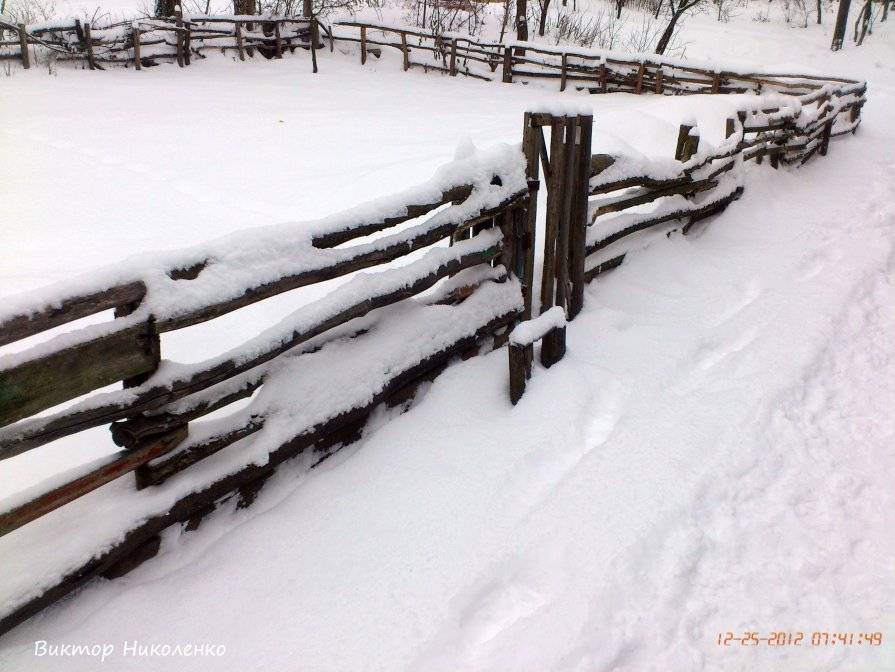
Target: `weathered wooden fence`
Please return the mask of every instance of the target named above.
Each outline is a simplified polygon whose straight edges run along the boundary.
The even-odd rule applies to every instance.
[[[678,227],[686,234],[693,224],[720,212],[743,193],[743,163],[767,158],[773,167],[801,164],[827,152],[831,138],[856,131],[866,93],[865,83],[787,75],[755,77],[604,59],[592,68],[565,54],[554,77],[599,91],[683,93],[771,90],[789,95],[757,96],[725,124],[727,139],[717,148],[700,148],[698,129],[682,125],[674,152],[678,167],[592,152],[592,116],[530,112],[525,117],[521,150],[488,165],[468,168],[468,179],[452,177],[392,201],[377,218],[355,213],[255,243],[249,238],[179,255],[165,266],[79,279],[78,290],[23,299],[0,309],[0,346],[17,342],[114,308],[114,320],[79,328],[21,352],[0,357],[0,461],[94,427],[108,425],[121,451],[82,473],[7,505],[0,513],[0,538],[133,471],[136,489],[169,487],[181,474],[193,474],[164,510],[141,516],[115,540],[68,569],[61,579],[37,592],[23,589],[0,616],[1,634],[98,576],[117,577],[158,552],[162,530],[181,522],[193,527],[222,500],[235,496],[246,505],[279,464],[301,453],[316,451],[321,457],[355,438],[376,405],[406,401],[418,384],[439,374],[453,356],[475,354],[483,344],[508,345],[512,403],[521,398],[534,361],[534,342],[542,340],[541,361],[548,368],[563,357],[567,324],[583,308],[585,283],[621,263],[641,236]],[[196,365],[162,364],[162,334],[203,323],[286,292],[375,268],[380,272],[360,275],[231,352]],[[421,330],[414,349],[405,340],[377,351],[382,363],[357,367],[356,377],[374,382],[311,404],[317,410],[287,423],[263,393],[296,376],[294,365],[348,338],[364,344],[394,319]],[[146,65],[142,46],[158,46],[160,57],[186,62],[201,38],[244,39],[240,48],[275,49],[274,57],[296,36],[274,25],[274,42],[240,28],[248,19],[236,17],[232,35],[197,35],[198,23],[173,29],[174,41],[148,45],[143,31],[131,60]],[[494,62],[484,44],[471,51],[456,39],[429,49],[449,74],[479,75],[467,69],[473,55],[493,73],[503,64],[502,81],[517,81],[527,75],[515,68],[547,50],[506,46]],[[359,25],[362,60],[376,44],[401,48],[407,70],[419,33],[403,30],[398,45],[375,40]],[[542,262],[536,269],[537,200],[542,192],[546,199]],[[249,404],[195,433],[189,431],[199,419],[250,398]],[[252,435],[265,453],[241,455],[241,439]],[[236,460],[223,466],[208,458],[229,450]],[[92,44],[93,34],[82,26],[77,50]],[[124,384],[119,391],[90,394],[118,381]],[[313,380],[315,398],[331,382]],[[112,56],[87,51],[94,63]],[[305,36],[314,44],[312,22]],[[533,299],[540,276],[539,303]]]
[[[255,257],[239,243],[179,259],[167,272],[145,271],[110,286],[101,280],[87,281],[77,293],[31,301],[0,314],[0,344],[9,344],[103,311],[116,310],[112,321],[81,328],[0,360],[0,461],[86,429],[108,424],[120,452],[89,471],[0,513],[1,537],[132,471],[138,488],[164,487],[166,480],[246,437],[263,431],[276,412],[259,401],[191,437],[191,422],[253,395],[296,362],[341,338],[370,339],[370,313],[410,300],[414,307],[381,319],[407,320],[406,336],[391,349],[403,354],[410,348],[411,327],[424,330],[416,356],[383,363],[358,361],[355,374],[363,380],[364,367],[384,365],[387,370],[369,374],[374,389],[364,396],[338,395],[304,426],[293,426],[261,463],[250,457],[239,467],[207,477],[166,511],[135,524],[118,543],[70,571],[59,583],[0,615],[1,633],[98,575],[116,576],[158,551],[160,531],[176,523],[198,520],[222,498],[238,493],[246,501],[281,462],[309,449],[324,453],[356,436],[376,404],[405,400],[417,384],[438,374],[454,355],[473,354],[488,339],[506,340],[507,330],[530,307],[531,238],[517,235],[528,221],[529,193],[520,159],[514,172],[495,167],[492,180],[447,183],[427,190],[426,198],[396,201],[385,218],[355,217],[276,241],[283,255],[272,260],[268,245]],[[385,265],[377,274],[362,274],[243,346],[200,365],[161,365],[162,334],[202,323],[287,291]],[[49,415],[34,415],[120,380],[124,389],[93,396]],[[253,281],[235,286],[227,279],[235,274]],[[397,268],[389,265],[410,255],[410,263]],[[437,294],[413,299],[433,287]]]
[[[320,47],[320,26],[316,19],[304,17],[196,15],[184,15],[179,10],[174,16],[142,19],[93,27],[90,22],[71,19],[32,25],[14,25],[0,21],[0,49],[0,60],[19,60],[27,70],[34,60],[30,52],[36,50],[57,61],[75,61],[91,69],[103,69],[108,65],[132,66],[137,70],[164,62],[175,62],[181,67],[189,66],[194,58],[205,58],[204,52],[212,50],[235,52],[241,61],[257,52],[266,58],[282,58],[283,54],[299,48],[311,50],[313,69],[317,71],[316,49]]]
[[[567,46],[553,47],[525,42],[491,43],[477,41],[470,37],[434,34],[430,32],[367,22],[337,22],[333,27],[343,29],[333,33],[335,40],[360,45],[360,61],[366,64],[369,54],[380,56],[382,47],[394,48],[402,53],[404,70],[415,68],[491,81],[526,83],[541,80],[556,80],[561,91],[571,87],[595,93],[622,92],[636,94],[653,93],[667,95],[753,93],[777,92],[789,95],[811,94],[829,86],[840,89],[863,86],[863,82],[842,78],[792,74],[745,73],[697,66],[684,61],[647,54],[625,55]]]

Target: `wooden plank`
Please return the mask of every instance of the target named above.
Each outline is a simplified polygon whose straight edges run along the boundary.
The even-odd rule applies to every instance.
[[[24,69],[30,69],[30,55],[28,50],[27,33],[26,24],[18,24],[20,51]]]
[[[61,305],[47,306],[33,312],[10,316],[4,321],[0,322],[0,345],[5,345],[82,318],[111,309],[123,304],[140,302],[145,295],[147,289],[141,280],[83,295],[70,297],[61,300]]]
[[[679,131],[677,139],[674,158],[679,161],[684,162],[688,159],[684,158],[689,137],[689,134],[693,127],[682,123],[679,127]]]
[[[577,121],[580,130],[578,138],[576,176],[573,208],[570,223],[569,269],[571,288],[568,307],[568,318],[573,319],[583,309],[585,279],[584,278],[588,221],[588,186],[592,162],[591,147],[593,120],[592,115],[581,115]]]
[[[123,451],[105,465],[85,475],[52,490],[10,511],[0,514],[0,536],[5,535],[22,526],[85,495],[110,482],[134,470],[139,466],[166,453],[187,437],[187,426],[182,426],[164,434],[155,436],[149,441],[131,450]]]
[[[333,328],[377,309],[414,296],[434,286],[439,280],[481,263],[489,262],[500,255],[500,246],[478,252],[474,252],[446,262],[433,272],[414,281],[395,291],[368,297],[303,330],[296,330],[290,338],[270,345],[251,358],[240,357],[228,359],[209,369],[204,369],[184,378],[146,389],[141,392],[132,392],[124,399],[117,397],[102,405],[88,410],[66,412],[19,432],[12,432],[0,438],[0,459],[7,459],[54,440],[93,427],[107,424],[153,410],[234,377],[272,360],[295,347]]]
[[[572,221],[574,214],[579,148],[578,135],[580,131],[577,117],[563,117],[563,134],[562,159],[565,165],[562,174],[559,190],[562,199],[561,214],[558,221],[555,270],[556,281],[555,304],[569,311],[570,247]]]
[[[537,204],[540,182],[539,169],[540,165],[539,161],[543,148],[544,141],[541,126],[535,125],[532,113],[526,112],[524,117],[523,140],[522,148],[527,162],[526,172],[529,188],[529,202],[523,226],[523,232],[520,238],[520,249],[519,253],[523,260],[523,270],[520,279],[523,287],[524,305],[522,320],[531,320],[533,298],[534,278],[535,234],[537,226]]]
[[[599,206],[592,217],[591,224],[600,216],[651,202],[667,196],[692,194],[717,187],[717,181],[710,179],[696,181],[688,182],[618,200],[603,206]]]
[[[624,260],[626,253],[624,253],[601,263],[589,270],[585,272],[585,281],[589,282],[596,278],[600,274],[618,267]]]
[[[553,117],[551,125],[550,158],[550,169],[547,181],[547,207],[545,231],[544,253],[542,271],[540,306],[540,313],[544,312],[555,304],[555,288],[554,284],[557,260],[556,256],[557,239],[562,213],[563,200],[560,188],[564,184],[563,175],[565,168],[565,161],[562,117]]]
[[[40,358],[0,372],[0,426],[4,426],[35,414],[59,404],[110,384],[154,369],[159,358],[152,341],[153,335],[151,324],[144,323]]]

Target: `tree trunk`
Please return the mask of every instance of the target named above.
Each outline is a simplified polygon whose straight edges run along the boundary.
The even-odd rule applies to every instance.
[[[538,31],[539,36],[543,37],[545,33],[546,22],[549,8],[550,0],[539,0],[541,9],[541,15],[540,15]]]
[[[850,0],[840,0],[839,6],[832,44],[830,50],[837,51],[841,49],[844,41],[850,4]]]
[[[625,2],[625,0],[616,0],[616,18],[620,20],[622,12]]]
[[[256,15],[256,4],[255,0],[234,0],[234,13],[237,15]]]
[[[307,17],[313,17],[313,0],[303,0],[302,16]]]
[[[674,34],[675,27],[677,22],[684,12],[683,10],[679,10],[671,15],[669,22],[661,36],[657,45],[655,52],[658,55],[664,55],[665,52]]]
[[[175,7],[177,3],[177,0],[156,0],[155,7],[155,15],[158,17],[164,17],[173,16],[175,12]]]
[[[517,41],[528,41],[529,35],[527,21],[527,0],[516,0],[516,5],[517,9],[516,14],[516,19]]]
[[[822,24],[822,0],[817,0],[816,4],[817,18],[817,24],[820,25]]]

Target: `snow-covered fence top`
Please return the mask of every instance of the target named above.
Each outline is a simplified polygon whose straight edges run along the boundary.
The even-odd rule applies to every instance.
[[[440,372],[449,358],[510,327],[524,309],[526,285],[511,273],[524,246],[517,229],[530,201],[524,160],[518,148],[502,146],[483,153],[467,150],[425,184],[324,220],[254,229],[183,251],[143,257],[6,301],[0,311],[0,343],[13,343],[113,308],[115,319],[80,327],[0,358],[0,474],[6,459],[92,427],[109,424],[120,453],[53,477],[34,489],[0,502],[0,555],[10,559],[59,537],[54,526],[73,527],[66,509],[109,482],[135,471],[138,487],[160,492],[120,503],[129,513],[46,555],[47,571],[35,589],[33,571],[13,572],[0,589],[0,633],[100,573],[117,573],[126,558],[144,552],[162,528],[191,519],[228,494],[264,479],[278,463],[308,449],[322,450],[347,440],[374,407]],[[345,282],[232,350],[195,365],[161,360],[161,334],[198,324],[283,292],[341,277]],[[197,423],[203,416],[247,398],[251,401],[226,417]],[[124,390],[91,393],[117,381],[124,381]]]

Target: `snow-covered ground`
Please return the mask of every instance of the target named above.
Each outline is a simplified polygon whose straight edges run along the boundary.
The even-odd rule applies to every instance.
[[[97,583],[0,639],[0,669],[95,669],[93,657],[34,658],[34,642],[116,645],[109,669],[334,670],[887,670],[895,668],[895,452],[895,287],[895,132],[895,30],[890,19],[862,47],[831,55],[825,27],[800,30],[752,22],[747,14],[727,25],[697,16],[685,29],[689,55],[705,60],[723,50],[725,61],[861,77],[871,82],[864,123],[856,136],[834,141],[828,155],[797,171],[749,167],[744,197],[693,236],[662,238],[589,287],[584,311],[569,328],[568,357],[548,372],[537,369],[520,406],[509,406],[505,350],[453,366],[403,415],[380,413],[359,442],[308,474],[304,461],[283,467],[247,511],[219,510],[195,533],[167,532],[160,556],[121,580]],[[52,79],[38,69],[0,80],[0,131],[7,160],[0,164],[0,298],[153,249],[175,249],[256,225],[314,218],[414,185],[451,158],[463,136],[480,146],[519,142],[522,112],[533,103],[577,95],[402,72],[394,53],[361,69],[352,56],[321,54],[321,73],[313,76],[304,56],[257,64],[210,58],[192,67],[94,73],[61,69]],[[580,97],[595,108],[595,149],[671,156],[678,123],[694,114],[708,143],[720,139],[733,98]],[[114,450],[103,428],[0,464],[0,493],[9,495],[61,467]],[[193,362],[245,340],[289,306],[288,301],[260,303],[253,313],[207,332],[203,343],[173,335],[164,341],[166,357]],[[716,640],[725,632],[883,632],[883,646],[723,647]],[[223,644],[221,658],[124,658],[125,641],[147,644]],[[0,550],[8,567],[26,562],[28,551],[8,544]]]

